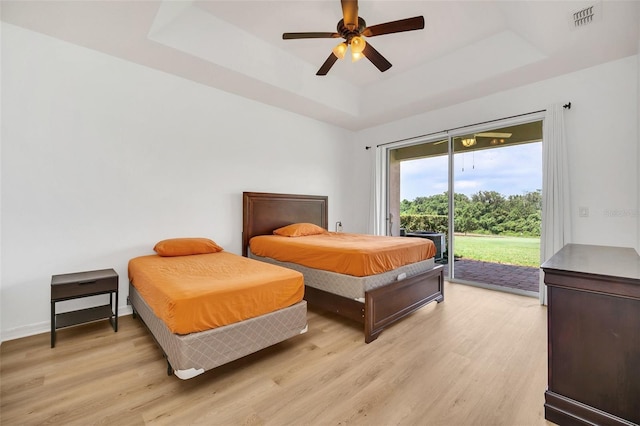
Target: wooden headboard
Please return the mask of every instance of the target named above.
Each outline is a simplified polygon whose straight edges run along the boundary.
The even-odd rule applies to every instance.
[[[243,192],[243,222],[242,245],[242,255],[247,257],[249,241],[253,236],[272,234],[272,230],[294,223],[304,222],[313,223],[328,230],[328,196],[322,196],[268,193],[248,192]]]

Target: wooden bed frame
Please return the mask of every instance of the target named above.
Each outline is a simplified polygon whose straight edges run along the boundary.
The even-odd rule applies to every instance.
[[[421,307],[433,301],[440,303],[444,300],[444,286],[443,266],[437,264],[434,268],[400,281],[395,281],[387,285],[365,292],[365,303],[307,286],[305,288],[305,299],[310,304],[341,315],[364,324],[365,343],[369,343],[376,339],[384,328],[417,310]],[[250,238],[255,236],[272,234],[274,229],[294,223],[304,222],[313,223],[328,229],[328,197],[322,196],[248,192],[243,192],[243,221],[242,254],[247,257]]]

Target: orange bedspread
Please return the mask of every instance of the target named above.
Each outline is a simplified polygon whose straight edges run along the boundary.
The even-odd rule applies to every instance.
[[[317,269],[325,270],[359,277],[373,275],[389,271],[405,265],[428,259],[434,257],[436,252],[435,244],[428,239],[414,238],[377,236],[360,234],[328,232],[328,234],[303,236],[304,237],[287,237],[275,235],[266,235],[253,237],[250,241],[250,249],[253,254],[263,257],[267,257],[285,262],[290,262]]]
[[[290,306],[302,300],[304,293],[304,283],[302,274],[292,270],[261,262],[223,251],[218,253],[171,257],[163,257],[156,255],[142,256],[130,260],[128,269],[129,279],[154,312],[157,317],[161,318],[173,333],[184,334],[201,331],[230,324]]]

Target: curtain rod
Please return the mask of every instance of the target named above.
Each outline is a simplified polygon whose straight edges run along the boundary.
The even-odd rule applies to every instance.
[[[490,123],[524,116],[537,113],[546,112],[546,108],[542,110],[540,110],[511,116],[477,123],[453,128],[421,135],[389,142],[383,143],[375,146],[378,147],[405,141],[413,139],[421,138],[437,134],[466,128]],[[571,109],[571,102],[567,102],[569,103],[563,105],[563,108],[567,109]],[[370,147],[365,147],[366,150],[370,149]]]

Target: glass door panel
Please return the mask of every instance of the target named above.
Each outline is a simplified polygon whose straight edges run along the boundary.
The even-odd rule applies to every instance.
[[[390,150],[389,161],[389,201],[390,235],[401,235],[413,238],[425,238],[434,241],[436,248],[436,262],[446,263],[448,255],[446,245],[449,223],[448,190],[449,183],[448,172],[448,139],[441,139],[414,145]]]
[[[519,292],[537,293],[539,285],[542,169],[542,121],[460,135],[453,137],[453,243],[455,260],[451,277],[456,280],[490,286],[499,286]]]

